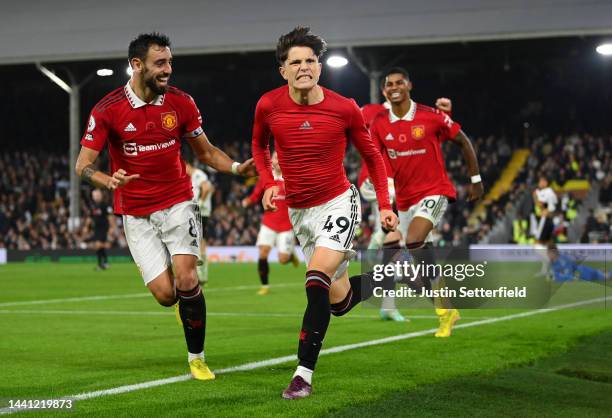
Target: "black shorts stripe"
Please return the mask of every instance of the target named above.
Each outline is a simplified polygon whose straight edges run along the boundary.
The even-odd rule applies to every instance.
[[[351,243],[353,238],[354,232],[356,226],[356,222],[358,218],[358,207],[356,199],[358,195],[357,191],[354,185],[350,185],[351,193],[351,198],[350,196],[351,203],[351,223],[349,227],[349,231],[346,239],[343,246],[347,249],[349,249]]]
[[[202,219],[200,209],[198,204],[194,202],[193,204],[195,216],[198,239],[200,241],[204,238],[203,234],[202,223]]]

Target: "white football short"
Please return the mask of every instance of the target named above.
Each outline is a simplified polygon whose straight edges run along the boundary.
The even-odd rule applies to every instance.
[[[434,228],[439,224],[445,212],[448,205],[448,197],[441,195],[434,195],[425,197],[406,211],[399,211],[398,214],[399,222],[398,229],[404,239],[406,239],[409,226],[414,217],[422,217],[432,222]],[[431,233],[426,237],[425,242],[432,242],[432,234]]]
[[[276,247],[279,253],[292,254],[294,249],[294,234],[292,230],[278,232],[262,224],[259,231],[257,239],[256,246],[263,246]]]
[[[174,205],[169,208],[157,211],[147,216],[137,216],[127,215],[123,216],[124,229],[129,249],[146,285],[171,266],[171,257],[175,255],[194,255],[199,259],[199,250],[201,230],[199,212],[197,204],[191,201],[186,201]]]
[[[332,282],[340,277],[347,270],[350,259],[354,257],[356,253],[352,249],[352,243],[356,229],[361,223],[361,208],[359,194],[355,186],[351,185],[347,191],[326,203],[314,207],[303,209],[288,209],[292,225],[297,238],[302,247],[307,266],[316,247],[324,247],[345,253],[345,258],[332,278]]]

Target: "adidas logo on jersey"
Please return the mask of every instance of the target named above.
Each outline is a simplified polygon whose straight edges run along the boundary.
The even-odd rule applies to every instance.
[[[313,129],[309,122],[307,121],[305,121],[300,127],[299,129],[304,130],[308,130]]]
[[[124,129],[125,132],[135,132],[136,130],[136,129],[132,123],[130,122]]]
[[[394,140],[394,138],[392,134],[390,132],[385,138],[385,140],[391,141],[389,140]]]
[[[336,242],[340,243],[340,238],[338,234],[336,234],[332,236],[331,235],[330,239]]]

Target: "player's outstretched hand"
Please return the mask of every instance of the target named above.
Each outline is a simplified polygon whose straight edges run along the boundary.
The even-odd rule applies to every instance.
[[[468,187],[468,195],[467,200],[469,201],[473,201],[478,200],[483,197],[484,192],[484,188],[482,182],[471,184]]]
[[[276,198],[279,192],[279,186],[273,186],[265,190],[262,200],[262,204],[265,211],[276,211],[277,207],[275,203]]]
[[[119,187],[123,186],[131,181],[140,177],[140,174],[127,175],[126,171],[122,169],[119,169],[113,173],[109,180],[107,185],[108,189],[113,190],[117,189]]]
[[[445,113],[450,114],[452,110],[452,102],[449,98],[443,97],[441,97],[436,100],[435,104],[436,108]]]
[[[257,176],[257,172],[255,166],[253,158],[250,158],[238,166],[237,171],[239,175],[246,177],[253,177]]]
[[[390,210],[386,209],[380,211],[380,218],[381,224],[383,229],[389,231],[395,231],[398,224],[398,218],[396,214]]]

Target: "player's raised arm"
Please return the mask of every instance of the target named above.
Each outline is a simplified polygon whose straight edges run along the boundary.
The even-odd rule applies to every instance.
[[[95,162],[99,154],[99,151],[86,147],[82,147],[77,160],[75,169],[77,174],[84,180],[97,187],[113,190],[126,184],[134,179],[139,178],[139,174],[135,174],[129,175],[124,169],[119,169],[110,176],[96,168]]]
[[[199,161],[214,168],[219,171],[228,174],[233,174],[248,177],[252,177],[257,175],[252,158],[242,163],[233,161],[227,154],[215,146],[211,144],[206,135],[202,131],[198,135],[192,138],[187,137],[188,142]]]
[[[370,177],[375,189],[380,211],[380,219],[382,227],[387,230],[394,231],[398,223],[397,217],[391,208],[388,190],[388,184],[387,175],[383,158],[378,148],[374,143],[366,127],[361,112],[354,102],[353,115],[351,121],[351,125],[348,132],[348,137],[353,143],[361,155],[367,167]]]
[[[271,155],[269,145],[270,135],[270,131],[266,121],[265,105],[262,98],[256,105],[252,137],[252,153],[258,173],[260,177],[259,181],[263,184],[263,188],[266,189],[274,185],[274,179],[272,171]]]
[[[476,153],[470,140],[462,130],[459,131],[453,140],[454,143],[461,147],[463,155],[467,165],[471,183],[468,189],[468,200],[471,201],[479,199],[483,196],[484,190],[481,178],[479,172],[479,167]]]
[[[128,174],[124,169],[120,168],[111,175],[109,175],[97,169],[95,162],[100,152],[106,145],[108,134],[108,113],[100,112],[95,108],[91,112],[88,124],[87,129],[81,140],[82,147],[78,156],[75,168],[76,174],[83,180],[88,182],[97,187],[114,190],[139,177],[139,174],[131,173]]]
[[[442,97],[437,99],[435,103],[435,107],[439,110],[449,115],[451,115],[452,111],[452,103],[451,99],[444,97]]]
[[[367,167],[368,172],[374,186],[379,204],[379,208],[382,210],[391,208],[388,192],[387,181],[387,175],[383,158],[377,146],[373,142],[367,129],[360,111],[355,104],[351,126],[349,130],[349,138],[353,143],[359,152]]]
[[[252,155],[260,178],[259,180],[263,186],[264,192],[262,202],[264,210],[268,210],[275,211],[277,208],[274,202],[274,198],[278,193],[278,188],[275,184],[272,169],[271,157],[269,143],[271,133],[266,121],[265,105],[261,98],[256,107],[253,129],[252,144]]]

